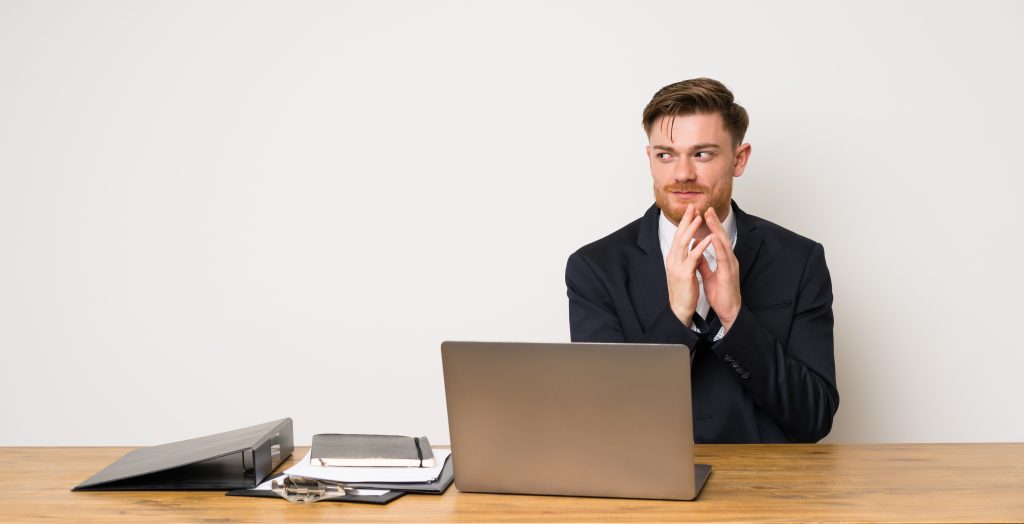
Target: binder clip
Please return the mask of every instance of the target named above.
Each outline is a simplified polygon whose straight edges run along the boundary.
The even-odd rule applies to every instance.
[[[272,491],[291,502],[308,503],[343,497],[350,494],[357,494],[357,490],[344,484],[329,482],[307,477],[288,475],[272,481],[271,486]]]

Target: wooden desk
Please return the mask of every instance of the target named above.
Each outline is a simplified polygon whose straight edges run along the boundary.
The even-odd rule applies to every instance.
[[[724,521],[786,522],[804,521],[947,522],[1024,522],[1024,443],[1005,444],[877,445],[702,445],[697,448],[698,461],[713,464],[713,474],[696,502],[679,502],[458,493],[454,486],[443,496],[408,495],[385,506],[348,503],[293,504],[282,500],[224,496],[222,492],[69,492],[70,488],[127,452],[131,448],[0,448],[0,521],[149,522],[419,522]],[[288,464],[302,456],[306,449],[297,449]]]

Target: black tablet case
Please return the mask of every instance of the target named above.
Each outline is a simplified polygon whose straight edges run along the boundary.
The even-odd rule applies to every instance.
[[[133,450],[77,486],[72,490],[219,490],[257,487],[294,451],[292,418],[285,418],[258,425],[222,433],[166,444]]]

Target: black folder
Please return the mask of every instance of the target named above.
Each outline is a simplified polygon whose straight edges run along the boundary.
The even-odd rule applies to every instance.
[[[216,490],[252,488],[264,481],[294,451],[292,418],[285,418],[255,426],[187,440],[133,450],[77,486],[72,490]]]
[[[347,483],[350,487],[368,489],[383,489],[396,490],[408,493],[433,494],[443,494],[453,482],[454,478],[452,456],[448,455],[442,469],[441,473],[435,481],[422,483],[412,482],[361,482]]]
[[[454,477],[451,457],[449,454],[438,478],[432,482],[415,483],[389,482],[380,483],[368,482],[343,483],[349,487],[365,489],[389,490],[388,492],[378,496],[366,495],[349,495],[323,500],[327,502],[358,502],[376,504],[385,504],[408,493],[431,494],[443,494],[453,482]],[[240,489],[227,492],[226,496],[243,496],[273,498],[283,498],[270,489]]]
[[[374,504],[386,504],[404,495],[405,491],[399,491],[391,490],[379,495],[361,495],[347,494],[343,496],[328,499],[324,499],[325,502],[354,502]],[[285,498],[270,489],[239,489],[226,492],[226,496],[240,496],[270,498],[276,498],[280,499]],[[281,474],[274,477],[274,478],[286,476],[285,474]]]

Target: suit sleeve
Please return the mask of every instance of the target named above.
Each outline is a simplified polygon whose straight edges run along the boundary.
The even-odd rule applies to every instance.
[[[593,267],[578,251],[570,256],[567,263],[565,277],[569,301],[570,335],[572,342],[641,343],[685,344],[693,351],[699,337],[680,321],[671,310],[667,304],[653,323],[644,332],[640,339],[627,339],[622,323],[611,295]]]
[[[711,350],[733,367],[737,377],[764,411],[793,439],[800,442],[816,442],[828,434],[839,403],[834,364],[832,296],[831,283],[821,244],[815,244],[806,263],[794,307],[794,316],[786,346],[764,327],[753,312],[743,305],[731,329]]]

